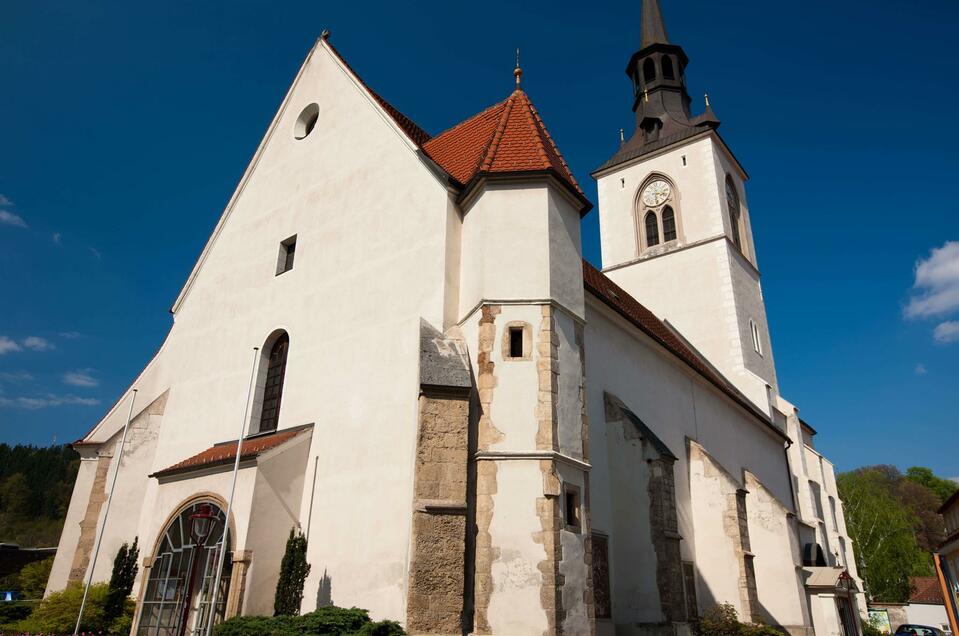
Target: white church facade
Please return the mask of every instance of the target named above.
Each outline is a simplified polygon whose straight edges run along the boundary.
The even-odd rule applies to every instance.
[[[327,604],[368,608],[374,617],[400,620],[410,634],[688,634],[706,607],[730,602],[743,620],[762,621],[795,635],[858,636],[865,605],[831,465],[813,448],[814,431],[779,392],[745,190],[746,173],[718,133],[715,114],[690,115],[683,49],[669,42],[656,0],[644,1],[641,47],[628,62],[637,130],[594,175],[597,182],[603,271],[582,260],[580,221],[592,208],[519,81],[505,100],[432,137],[367,86],[323,35],[309,53],[175,303],[172,328],[159,349],[113,408],[74,446],[83,458],[47,591],[87,578],[112,474],[121,470],[92,580],[108,581],[113,553],[138,536],[143,559],[134,591],[138,607],[132,634],[178,636],[200,632],[213,604],[217,620],[238,614],[271,614],[280,563],[291,527],[306,533],[310,566],[302,612]],[[202,509],[217,515],[217,533],[197,538],[190,518]],[[241,424],[244,432],[233,507],[225,518]],[[213,568],[224,541],[228,553],[221,588],[212,594]],[[132,401],[132,417],[125,446],[119,444]]]

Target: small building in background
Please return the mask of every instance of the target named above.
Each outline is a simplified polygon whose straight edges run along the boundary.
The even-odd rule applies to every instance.
[[[938,510],[939,514],[943,516],[945,524],[946,538],[939,548],[938,553],[934,555],[938,579],[940,587],[944,594],[944,606],[953,634],[959,634],[959,584],[959,491],[957,491]]]

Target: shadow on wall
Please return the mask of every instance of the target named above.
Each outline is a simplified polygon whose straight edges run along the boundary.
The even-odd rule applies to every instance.
[[[332,593],[332,582],[331,578],[328,574],[326,569],[324,569],[324,573],[319,582],[316,600],[316,608],[333,606]]]

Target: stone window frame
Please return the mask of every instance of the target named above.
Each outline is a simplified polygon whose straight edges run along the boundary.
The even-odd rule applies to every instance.
[[[683,229],[681,205],[681,196],[674,180],[660,172],[652,172],[643,179],[634,197],[634,225],[637,249],[637,255],[641,256],[647,253],[655,253],[684,244],[685,240]],[[670,187],[670,196],[658,206],[648,207],[642,200],[642,193],[649,184],[657,180],[664,180]],[[662,218],[663,210],[668,207],[672,210],[676,237],[666,242]],[[655,216],[657,225],[658,241],[655,245],[647,246],[646,217],[650,212]]]
[[[584,528],[583,519],[583,506],[582,493],[580,487],[574,484],[568,483],[563,483],[563,490],[562,504],[563,516],[563,526],[565,530],[577,534],[581,534]],[[576,513],[576,523],[572,524],[569,520],[569,496],[574,497]]]
[[[761,335],[759,327],[755,320],[750,317],[749,322],[750,331],[753,343],[754,350],[760,357],[764,357],[764,353],[763,348]]]
[[[502,359],[505,361],[528,361],[532,359],[533,342],[532,325],[524,321],[511,321],[506,323],[502,332]],[[515,357],[511,356],[511,330],[521,328],[523,335],[523,356],[519,357]]]
[[[280,246],[278,251],[275,277],[292,270],[295,263],[295,258],[297,238],[297,234],[294,234],[280,242]]]
[[[728,237],[745,258],[749,259],[748,237],[744,206],[740,187],[730,173],[725,173],[722,196],[726,210],[727,221],[729,225]],[[734,202],[728,195],[731,188]]]

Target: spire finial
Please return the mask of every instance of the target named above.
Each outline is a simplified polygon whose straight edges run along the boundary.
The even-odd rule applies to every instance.
[[[648,90],[646,89],[644,89],[644,101],[647,102],[649,101],[648,96]]]
[[[516,53],[516,64],[513,72],[515,79],[516,88],[519,89],[521,84],[521,77],[523,72],[520,66],[520,50],[517,46]]]
[[[665,44],[669,43],[658,0],[642,0],[641,46],[643,48],[656,43]]]
[[[624,135],[624,129],[620,127],[619,132],[619,136],[620,144],[623,144],[625,140]]]
[[[703,94],[705,95],[704,96],[705,105],[708,109],[710,106],[708,92]]]

